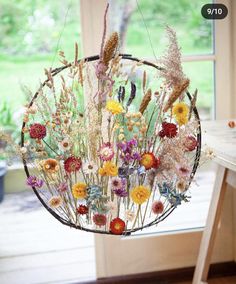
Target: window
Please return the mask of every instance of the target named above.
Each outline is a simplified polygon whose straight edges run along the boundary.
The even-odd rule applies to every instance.
[[[24,85],[34,93],[39,86],[40,82],[44,80],[44,68],[55,67],[62,64],[58,61],[57,50],[63,50],[68,57],[73,58],[74,52],[74,41],[80,42],[80,8],[77,0],[65,1],[60,1],[60,5],[55,1],[38,0],[34,1],[29,0],[19,1],[11,1],[3,0],[0,4],[0,35],[1,39],[0,44],[0,110],[2,114],[0,117],[0,126],[7,128],[16,128],[16,123],[18,125],[20,109],[28,100],[25,93],[21,89]]]
[[[111,7],[110,14],[110,20],[111,30],[119,30],[121,39],[121,45],[123,52],[135,55],[135,56],[155,61],[154,51],[158,60],[162,56],[167,44],[164,29],[166,24],[174,27],[177,33],[179,44],[182,50],[184,71],[191,79],[191,84],[190,91],[193,92],[197,86],[199,92],[198,99],[198,107],[202,120],[213,118],[215,113],[214,92],[214,46],[213,42],[214,32],[212,22],[201,17],[201,7],[210,1],[204,0],[200,0],[188,1],[184,0],[174,1],[139,0],[138,2],[131,0],[127,1],[121,0],[116,1],[110,0]]]

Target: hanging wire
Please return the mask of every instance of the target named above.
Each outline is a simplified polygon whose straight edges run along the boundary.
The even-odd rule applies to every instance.
[[[55,61],[59,48],[59,47],[63,33],[65,29],[65,27],[67,23],[67,18],[70,10],[72,6],[72,0],[71,0],[68,6],[64,19],[62,28],[58,38],[57,44],[55,50],[55,51],[52,62],[51,63],[51,69]]]
[[[138,1],[139,0],[136,0],[136,4],[139,12],[141,16],[142,20],[146,30],[149,40],[153,55],[156,61],[157,63],[158,61],[158,60],[153,46],[149,30],[148,29],[145,19],[139,4]]]

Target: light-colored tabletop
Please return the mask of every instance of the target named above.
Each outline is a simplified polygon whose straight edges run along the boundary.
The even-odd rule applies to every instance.
[[[211,121],[202,123],[202,127],[203,147],[205,143],[212,149],[215,155],[214,161],[218,164],[216,178],[215,182],[207,219],[206,226],[203,232],[198,258],[193,279],[193,284],[207,283],[208,274],[210,265],[211,257],[213,251],[214,243],[217,232],[222,210],[224,202],[224,198],[227,187],[226,184],[230,184],[234,189],[236,186],[236,128],[231,128],[227,125],[229,121],[224,120],[220,121]]]
[[[229,120],[217,120],[215,121],[206,121],[202,122],[202,143],[204,148],[204,143],[208,146],[213,149],[215,156],[216,156],[214,160],[218,163],[236,172],[236,127],[231,129],[228,125]],[[231,120],[236,123],[236,118]]]

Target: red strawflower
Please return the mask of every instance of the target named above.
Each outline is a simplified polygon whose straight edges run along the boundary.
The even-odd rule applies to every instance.
[[[159,157],[155,157],[155,162],[153,166],[153,168],[157,169],[159,167],[161,162]]]
[[[81,167],[82,164],[81,159],[82,158],[72,156],[68,158],[64,161],[64,165],[65,171],[69,173],[79,171]]]
[[[107,220],[106,216],[103,214],[102,214],[97,213],[93,215],[93,221],[96,225],[100,227],[100,226],[104,226],[106,224]]]
[[[78,214],[79,214],[83,215],[88,213],[88,207],[85,205],[78,205],[80,206],[76,209]]]
[[[35,123],[30,126],[29,134],[30,132],[30,137],[33,139],[43,139],[46,135],[46,127],[43,125],[39,123]]]
[[[163,212],[164,208],[164,206],[162,202],[160,201],[155,201],[152,205],[152,210],[154,214],[161,214]]]
[[[141,155],[140,164],[145,167],[146,170],[148,170],[152,168],[158,168],[158,167],[160,164],[160,159],[155,157],[153,153],[151,152],[146,152]]]
[[[195,139],[196,138],[192,136],[188,136],[184,142],[184,145],[186,149],[186,151],[192,151],[197,147],[198,143],[199,142]]]
[[[113,219],[110,223],[110,231],[114,234],[118,235],[122,234],[125,229],[125,223],[122,219],[118,218]]]
[[[176,124],[172,123],[164,122],[162,124],[162,129],[159,133],[159,136],[162,138],[166,137],[171,138],[175,137],[177,134],[177,128]]]

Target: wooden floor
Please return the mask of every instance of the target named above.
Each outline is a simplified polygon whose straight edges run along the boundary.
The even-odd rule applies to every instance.
[[[208,283],[209,284],[236,284],[236,276],[232,277],[218,278],[217,278],[209,280]],[[180,283],[175,283],[178,284],[192,284],[192,282],[178,282]]]
[[[4,201],[0,206],[0,284],[17,284],[68,283],[76,283],[87,280],[91,280],[96,278],[95,264],[94,241],[93,234],[83,232],[63,226],[44,209],[36,199],[31,191],[20,193],[6,195]]]
[[[4,202],[0,204],[0,284],[42,284],[49,283],[60,284],[79,283],[88,280],[96,279],[95,263],[94,238],[93,234],[83,232],[63,226],[49,214],[40,204],[34,195],[31,191],[14,194],[9,194],[5,196]],[[199,187],[193,185],[190,192],[192,196],[191,203],[187,203],[182,205],[174,211],[174,213],[157,227],[140,233],[169,233],[175,230],[179,230],[204,227],[205,223],[209,202],[211,196],[214,177],[214,173],[198,173],[198,181]],[[212,284],[221,283],[236,283],[236,282],[212,282]]]

